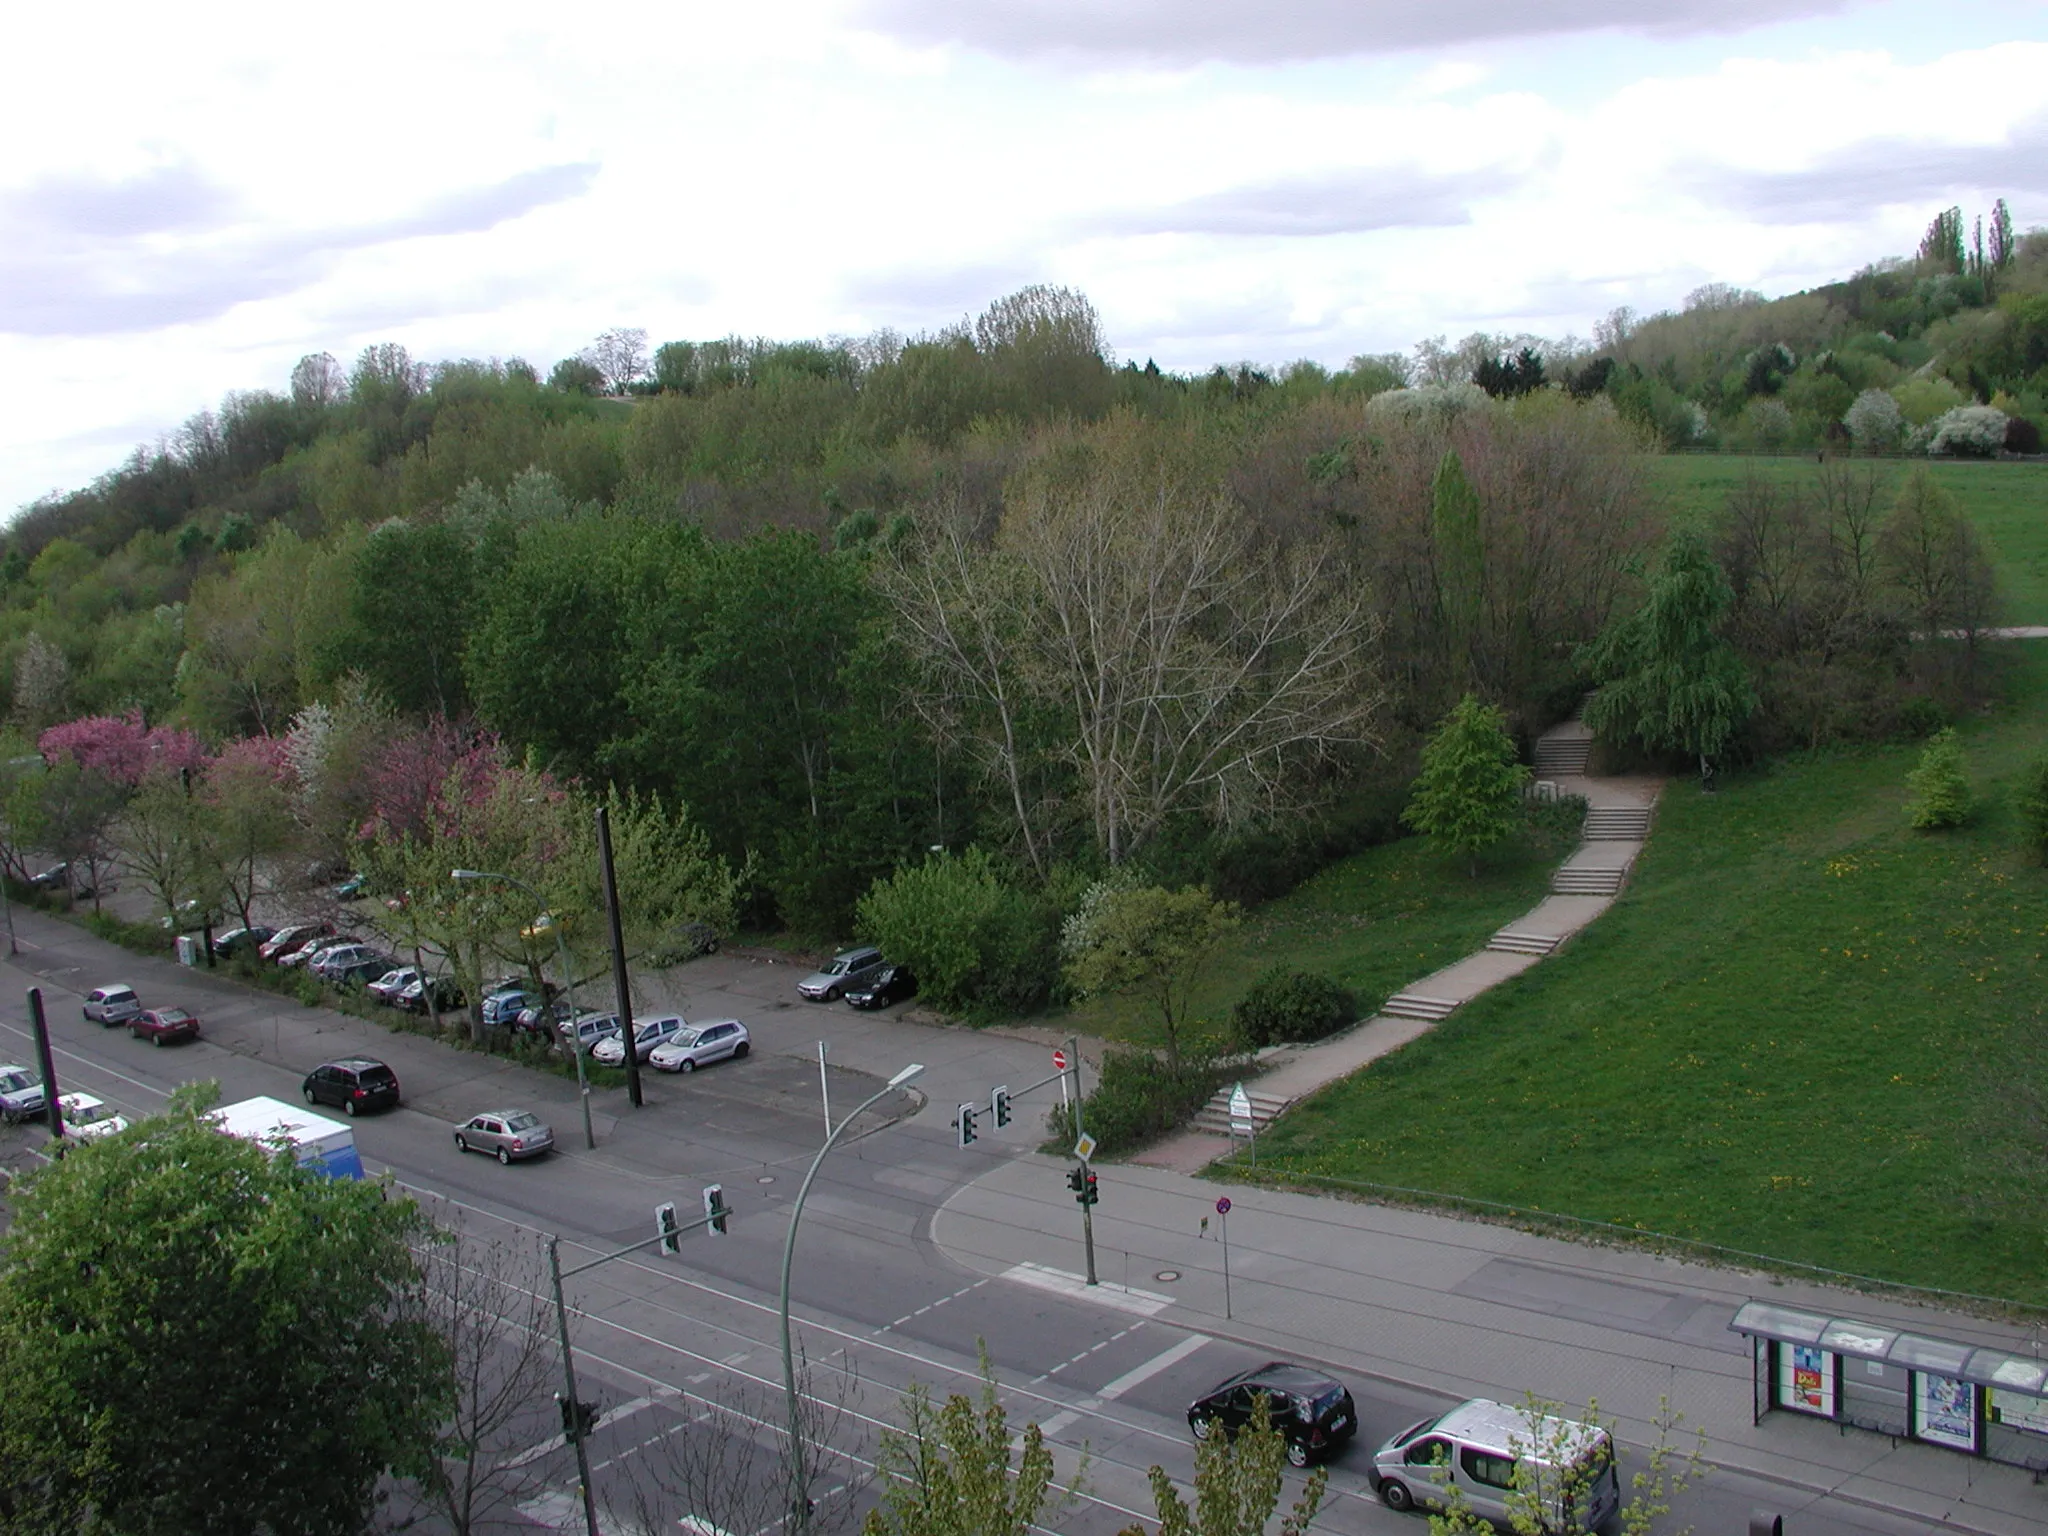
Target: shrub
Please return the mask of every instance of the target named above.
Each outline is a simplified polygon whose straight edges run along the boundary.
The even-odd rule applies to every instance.
[[[1900,733],[1911,739],[1926,739],[1946,727],[1949,722],[1947,711],[1935,700],[1923,695],[1917,695],[1907,699],[1898,709],[1897,720]]]
[[[1916,829],[1943,829],[1962,825],[1969,817],[1971,805],[1962,747],[1952,726],[1938,731],[1923,750],[1917,767],[1907,775],[1914,797],[1908,808],[1910,825]]]
[[[1056,974],[1056,915],[1045,904],[1006,883],[985,851],[976,847],[959,856],[941,852],[876,882],[857,905],[858,933],[915,973],[925,998],[946,1011],[1027,1011],[1046,1001]]]
[[[1184,1049],[1179,1070],[1147,1052],[1115,1048],[1105,1052],[1096,1086],[1083,1097],[1085,1130],[1098,1142],[1098,1155],[1113,1155],[1137,1148],[1176,1129],[1190,1118],[1243,1063],[1240,1057],[1224,1053],[1212,1040]],[[1058,1104],[1048,1115],[1049,1151],[1068,1153],[1074,1144],[1073,1117],[1070,1107]]]
[[[1842,418],[1858,450],[1880,452],[1896,449],[1908,426],[1896,400],[1884,390],[1869,389],[1860,394]]]
[[[1935,422],[1925,450],[1932,456],[1993,457],[2005,447],[2008,418],[2004,413],[1991,406],[1971,405],[1951,409]]]
[[[2039,425],[2028,417],[2014,415],[2007,419],[2004,447],[2006,452],[2027,455],[2039,454],[2042,450],[2042,433]]]
[[[1257,978],[1246,996],[1233,1007],[1232,1020],[1236,1039],[1247,1049],[1258,1049],[1271,1044],[1319,1040],[1355,1021],[1356,1009],[1351,993],[1325,975],[1274,967]]]

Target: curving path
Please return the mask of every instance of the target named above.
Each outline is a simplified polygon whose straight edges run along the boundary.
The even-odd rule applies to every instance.
[[[1648,836],[1652,814],[1664,781],[1656,777],[1591,776],[1586,772],[1594,735],[1574,718],[1552,728],[1538,740],[1534,754],[1537,785],[1554,785],[1556,795],[1582,795],[1589,805],[1581,843],[1554,874],[1550,894],[1527,914],[1496,933],[1485,948],[1421,979],[1387,1001],[1379,1014],[1312,1046],[1281,1046],[1261,1054],[1259,1075],[1246,1085],[1255,1123],[1262,1128],[1294,1102],[1354,1072],[1427,1032],[1464,1002],[1534,966],[1612,906]],[[1229,1129],[1227,1088],[1199,1112],[1193,1127],[1135,1154],[1129,1161],[1192,1173],[1224,1153]]]

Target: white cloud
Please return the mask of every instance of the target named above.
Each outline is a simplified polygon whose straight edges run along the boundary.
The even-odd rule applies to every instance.
[[[1583,333],[1616,302],[1656,309],[1708,279],[1779,288],[1823,281],[1913,245],[1934,207],[2010,196],[2020,225],[2048,219],[2048,44],[1973,45],[2005,24],[2003,1],[1675,8],[1659,25],[1802,14],[1796,31],[1630,38],[1608,0],[1544,7],[1193,4],[1182,49],[1161,67],[1144,48],[1106,46],[1072,76],[903,30],[849,29],[828,0],[720,8],[624,0],[593,19],[518,0],[480,26],[472,13],[377,1],[293,34],[270,6],[139,13],[118,33],[78,11],[37,11],[17,26],[18,56],[91,62],[88,101],[73,69],[21,72],[0,114],[0,509],[89,478],[230,389],[281,387],[298,355],[398,339],[420,357],[523,354],[544,368],[612,324],[644,325],[654,338],[932,329],[1030,281],[1066,282],[1091,295],[1120,354],[1173,367],[1349,355],[1475,328]],[[1353,56],[1371,26],[1437,27],[1446,41],[1386,57]],[[1305,62],[1203,63],[1272,14],[1285,43],[1236,55]],[[1536,13],[1601,35],[1505,40]],[[1087,25],[1138,34],[1156,8],[1126,4]],[[959,29],[989,24],[986,6],[955,12]]]

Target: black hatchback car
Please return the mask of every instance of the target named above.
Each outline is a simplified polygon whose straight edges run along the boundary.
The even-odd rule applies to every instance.
[[[395,1073],[387,1064],[368,1058],[351,1058],[319,1065],[307,1076],[302,1086],[305,1101],[310,1105],[328,1104],[337,1107],[351,1117],[368,1110],[395,1107],[401,1102],[400,1083]]]
[[[1299,1467],[1336,1452],[1357,1433],[1357,1417],[1351,1393],[1340,1383],[1308,1367],[1276,1361],[1233,1376],[1189,1405],[1188,1421],[1196,1439],[1207,1439],[1219,1430],[1231,1434],[1252,1422],[1258,1397],[1267,1398],[1270,1425],[1285,1437],[1289,1463]]]
[[[900,965],[886,965],[865,982],[847,988],[842,995],[845,1002],[856,1009],[878,1009],[914,995],[918,988],[912,972]]]

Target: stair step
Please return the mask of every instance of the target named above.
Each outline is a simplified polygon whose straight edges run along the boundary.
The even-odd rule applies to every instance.
[[[1546,955],[1553,953],[1563,942],[1563,937],[1503,929],[1492,936],[1488,942],[1487,949],[1498,952]]]
[[[1583,823],[1582,836],[1590,840],[1641,840],[1647,838],[1650,826],[1650,813],[1645,809],[1626,809],[1611,808],[1589,810]]]
[[[1230,1111],[1231,1088],[1218,1091],[1197,1113],[1190,1123],[1191,1128],[1223,1136],[1232,1135]],[[1253,1125],[1258,1130],[1264,1130],[1293,1101],[1247,1091]]]
[[[1551,884],[1551,892],[1559,894],[1591,894],[1602,895],[1619,893],[1626,871],[1618,868],[1565,868],[1557,871]]]
[[[1583,775],[1589,764],[1590,744],[1581,745],[1576,748],[1554,747],[1546,743],[1539,743],[1534,756],[1534,769],[1539,776],[1565,775]]]
[[[1389,998],[1380,1011],[1384,1014],[1399,1017],[1437,1021],[1446,1017],[1460,1005],[1458,1000],[1435,998],[1420,994],[1402,993]]]

